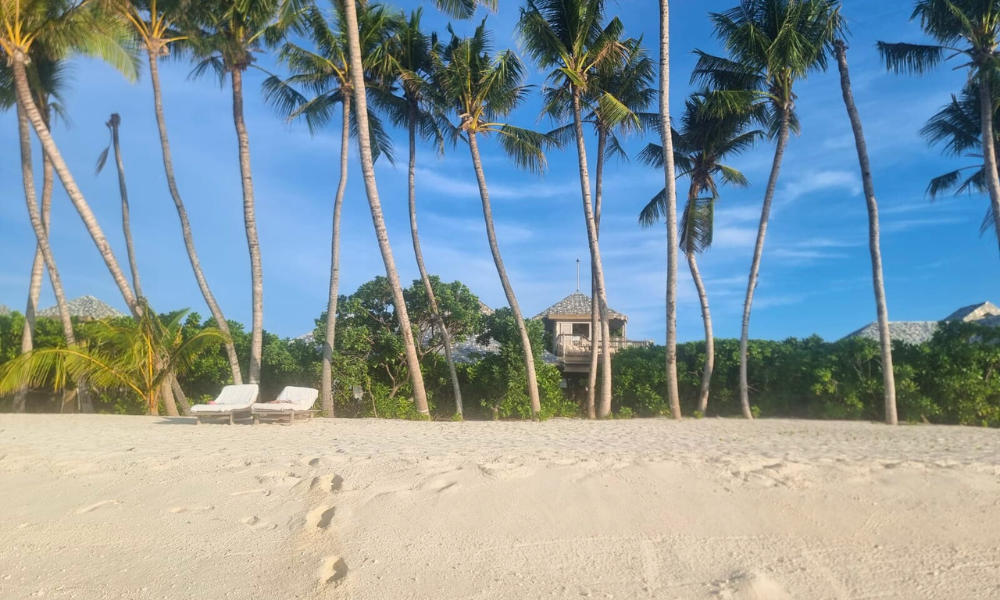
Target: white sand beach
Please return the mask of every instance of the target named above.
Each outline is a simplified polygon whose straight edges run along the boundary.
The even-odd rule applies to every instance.
[[[193,420],[91,415],[0,415],[0,598],[158,599],[205,598],[498,599],[502,598],[823,599],[1000,599],[1000,431],[967,428],[786,421],[555,421],[544,423],[416,423],[367,420],[317,420],[293,425],[193,425]]]

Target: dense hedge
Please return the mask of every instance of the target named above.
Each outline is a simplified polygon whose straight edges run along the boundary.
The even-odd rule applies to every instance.
[[[780,341],[750,341],[748,368],[751,402],[761,417],[780,417],[882,420],[885,413],[880,353],[876,342],[853,338],[831,343],[813,337]],[[944,323],[932,340],[924,345],[894,344],[893,353],[900,420],[1000,427],[1000,330],[972,324]],[[665,391],[665,348],[660,347],[622,351],[615,356],[613,382],[617,411],[640,416],[669,414]],[[741,416],[739,397],[739,340],[716,339],[716,358],[708,416]],[[678,345],[678,371],[682,408],[686,415],[694,414],[705,355],[703,342]]]

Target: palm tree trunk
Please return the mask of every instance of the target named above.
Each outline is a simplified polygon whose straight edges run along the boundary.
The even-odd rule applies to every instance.
[[[533,420],[537,420],[540,415],[540,403],[533,352],[529,334],[515,295],[507,275],[497,241],[488,190],[480,156],[475,131],[467,131],[472,160],[480,191],[489,244],[503,289],[513,314],[521,337]]]
[[[419,237],[416,210],[415,181],[416,153],[416,112],[411,108],[409,117],[408,130],[409,151],[408,184],[409,195],[408,197],[410,226],[414,252],[418,268],[428,299],[434,324],[439,327],[441,332],[446,360],[448,366],[453,388],[456,415],[463,417],[463,405],[457,371],[453,358],[451,338],[446,326],[442,318],[423,258]]]
[[[374,172],[374,161],[371,150],[364,71],[362,60],[358,26],[356,2],[346,2],[345,7],[350,55],[350,71],[356,106],[355,114],[358,121],[358,138],[360,150],[362,171],[376,235],[394,300],[395,310],[404,344],[406,360],[412,383],[415,406],[418,414],[429,417],[427,397],[410,321],[394,260],[383,215]]]
[[[25,313],[25,326],[22,332],[22,341],[21,350],[22,354],[29,352],[33,349],[36,315],[45,269],[45,262],[40,243],[36,244],[36,249],[31,272],[28,297]],[[53,183],[53,172],[51,163],[43,153],[43,176],[41,210],[42,227],[46,238],[48,237]],[[20,390],[15,393],[12,412],[25,412],[27,390]],[[23,125],[24,133],[28,133],[28,143],[27,147],[30,152],[30,136],[29,125],[25,116]],[[29,152],[27,169],[32,170],[30,153]],[[22,121],[19,117],[19,129]]]
[[[880,234],[878,210],[869,158],[861,120],[854,100],[846,55],[846,43],[838,41],[835,46],[840,73],[843,96],[856,141],[869,218],[869,243],[872,265],[873,284],[876,303],[881,351],[885,405],[885,420],[888,425],[897,425],[898,421],[891,342],[887,305],[884,287],[880,243]],[[995,160],[992,173],[996,176]]]
[[[134,295],[94,215],[72,176],[53,139],[48,128],[31,95],[26,69],[26,56],[18,50],[14,55],[13,68],[18,103],[22,106],[36,133],[46,154],[49,158],[65,189],[86,227],[130,310],[135,313],[138,309]],[[50,267],[55,267],[53,262]]]
[[[252,287],[252,316],[251,349],[249,369],[249,383],[260,383],[263,336],[263,281],[261,257],[255,217],[255,203],[250,158],[249,137],[244,117],[242,72],[238,67],[231,70],[233,99],[233,115],[238,141],[244,211],[244,220],[251,265]]]
[[[167,416],[175,417],[179,415],[173,392],[172,385],[169,381],[173,378],[168,378],[168,382],[161,385],[160,391],[160,395],[163,402],[165,411]]]
[[[700,301],[705,332],[706,348],[706,357],[704,366],[697,410],[703,415],[706,414],[709,398],[711,381],[714,368],[714,338],[707,293],[698,268],[694,252],[686,252],[688,264]]]
[[[190,416],[190,405],[184,392],[175,376],[170,376],[170,385],[177,403],[183,416]]]
[[[340,176],[335,198],[333,213],[331,259],[331,273],[327,312],[326,332],[324,342],[321,381],[322,394],[321,405],[324,414],[331,418],[335,416],[335,407],[333,395],[332,370],[332,359],[335,346],[336,320],[339,292],[340,264],[340,222],[343,202],[348,178],[350,137],[351,94],[345,93],[342,100],[343,111],[340,164]]]
[[[120,148],[119,129],[121,120],[119,115],[116,113],[111,115],[109,125],[112,131],[112,139],[117,167],[122,207],[122,220],[127,252],[133,283],[133,288],[137,297],[144,297],[141,287],[130,223],[130,216],[129,203],[123,161]]]
[[[581,188],[583,199],[583,205],[593,269],[593,277],[598,299],[602,330],[604,330],[608,321],[608,308],[602,258],[601,260],[596,221],[591,196],[590,181],[582,119],[579,89],[573,86],[573,108]],[[611,412],[611,386],[612,382],[610,350],[610,340],[605,338],[600,343],[602,360],[601,399],[597,414],[598,418],[607,418]]]
[[[668,257],[666,301],[666,362],[668,398],[673,418],[678,420],[682,417],[680,408],[676,361],[676,345],[677,339],[676,320],[677,272],[677,256],[679,251],[677,226],[676,189],[671,121],[669,106],[669,0],[660,0],[660,120],[662,144],[664,151],[664,167],[666,202],[667,251]]]
[[[753,299],[758,280],[759,271],[770,211],[778,180],[783,157],[789,137],[790,119],[790,110],[786,106],[782,111],[775,153],[771,172],[765,194],[751,267],[744,307],[742,325],[740,347],[740,391],[741,405],[744,418],[753,419],[749,398],[747,369],[749,328]]]
[[[991,77],[981,75],[979,84],[981,121],[981,133],[987,186],[989,193],[996,231],[1000,243],[1000,174],[998,174],[994,134],[992,88]]]
[[[596,288],[596,278],[592,275],[591,328],[590,326],[591,338],[590,370],[588,380],[587,415],[589,419],[596,419],[595,407],[597,375],[599,353],[598,342],[598,328],[603,326],[600,320],[600,310]],[[594,203],[595,223],[599,240],[603,192],[603,175],[607,138],[607,132],[602,128],[598,128],[598,141],[595,177],[595,196]],[[602,339],[607,340],[607,333],[602,327],[601,331]],[[594,273],[594,264],[592,259],[591,264],[592,274]]]
[[[228,324],[209,286],[202,270],[195,246],[190,224],[184,204],[176,183],[172,161],[172,155],[165,121],[158,69],[158,60],[154,50],[149,50],[150,78],[153,86],[155,111],[159,132],[164,166],[169,190],[175,204],[181,224],[182,234],[189,259],[198,285],[218,328],[226,338],[225,346],[234,384],[242,384],[242,375],[237,355]]]

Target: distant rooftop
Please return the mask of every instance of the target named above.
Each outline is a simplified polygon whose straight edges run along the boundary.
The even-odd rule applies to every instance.
[[[590,316],[592,308],[592,301],[590,297],[580,292],[576,292],[558,302],[534,317],[536,319],[571,316]],[[628,320],[624,314],[609,308],[609,317],[615,319],[619,319]]]
[[[76,317],[81,319],[98,320],[109,318],[128,316],[116,309],[92,296],[83,296],[67,302],[67,307],[71,317]],[[55,318],[59,318],[59,311],[57,306],[53,306],[37,312],[39,317]]]
[[[974,323],[994,327],[1000,327],[1000,308],[990,302],[982,302],[977,304],[964,307],[954,312],[941,321],[890,322],[890,336],[893,341],[900,341],[910,344],[921,344],[930,341],[942,322],[959,322]],[[874,340],[879,340],[879,331],[877,322],[873,322],[845,337],[845,339],[854,338],[862,338]]]

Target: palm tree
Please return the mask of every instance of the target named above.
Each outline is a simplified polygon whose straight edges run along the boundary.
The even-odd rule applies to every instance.
[[[23,181],[30,222],[36,236],[36,251],[32,266],[21,348],[22,354],[32,351],[36,312],[42,284],[43,270],[48,269],[67,346],[75,343],[75,335],[60,277],[48,239],[53,180],[53,168],[47,157],[43,153],[43,174],[41,212],[37,203],[29,124],[25,112],[18,106],[12,71],[4,60],[0,65],[0,108],[17,107],[18,122]],[[64,84],[66,62],[54,60],[36,49],[29,66],[28,73],[33,97],[43,114],[47,125],[60,110],[58,102],[60,89]],[[26,392],[20,389],[15,395],[12,410],[19,413],[25,410]],[[82,408],[90,410],[89,397],[85,393],[80,399]],[[81,394],[84,388],[78,387],[77,393]]]
[[[886,423],[890,425],[898,425],[890,328],[883,279],[878,212],[869,158],[861,120],[853,97],[846,54],[847,47],[843,40],[837,40],[834,45],[841,78],[841,84],[845,104],[855,137],[869,218],[869,244],[872,264],[873,284],[877,309],[877,316],[881,350]]]
[[[483,6],[495,12],[498,7],[498,0],[434,0],[436,7],[455,19],[468,19],[472,17],[479,6]]]
[[[137,77],[137,68],[126,27],[118,16],[106,11],[101,3],[81,3],[70,0],[25,0],[15,3],[6,2],[0,5],[0,20],[4,25],[0,32],[0,57],[10,63],[19,108],[30,122],[70,199],[76,208],[103,258],[126,303],[135,314],[141,309],[95,217],[67,166],[50,132],[44,116],[32,95],[28,67],[33,48],[39,48],[51,59],[62,59],[75,54],[90,55],[104,60],[133,80]],[[40,243],[47,236],[36,219],[35,230]]]
[[[122,221],[127,253],[132,277],[134,291],[137,297],[143,297],[137,263],[135,257],[134,246],[130,223],[130,213],[127,188],[126,184],[123,161],[121,155],[119,133],[121,121],[120,115],[113,113],[106,124],[111,134],[109,145],[99,156],[96,171],[99,175],[106,162],[110,151],[113,147],[116,162],[122,206]]]
[[[96,323],[91,327],[86,345],[73,344],[66,348],[41,349],[20,355],[0,368],[0,394],[35,386],[54,385],[56,390],[62,389],[68,380],[83,380],[93,388],[112,391],[121,390],[136,394],[142,399],[150,414],[157,414],[162,388],[167,387],[170,380],[187,369],[198,355],[216,343],[223,341],[223,335],[217,329],[205,328],[186,338],[182,334],[183,319],[187,311],[181,311],[165,323],[149,308],[144,299],[140,299],[140,316],[123,323],[104,321]]]
[[[977,87],[970,83],[965,86],[959,96],[953,95],[950,103],[944,107],[921,129],[921,133],[930,144],[943,144],[945,155],[962,156],[982,161],[981,120],[980,98]],[[984,162],[961,168],[931,179],[927,192],[933,201],[947,191],[954,191],[956,195],[966,192],[988,194]],[[981,228],[981,235],[997,227],[992,204],[987,209]],[[1000,124],[995,106],[993,120],[994,142],[994,153],[999,152],[997,142],[1000,137]]]
[[[419,236],[416,208],[415,176],[416,166],[416,141],[418,133],[425,139],[431,139],[441,146],[441,134],[435,122],[435,116],[428,99],[433,67],[433,53],[438,51],[436,39],[421,30],[422,10],[416,9],[407,20],[404,13],[400,15],[400,24],[394,36],[389,61],[391,70],[390,77],[394,79],[399,95],[374,93],[372,97],[396,124],[406,128],[408,135],[409,160],[408,165],[408,201],[410,226],[415,258],[424,288],[426,292],[433,322],[441,332],[444,352],[452,383],[456,413],[460,418],[463,414],[461,391],[452,352],[451,336],[444,325],[423,257]]]
[[[202,269],[195,245],[192,230],[183,200],[176,182],[169,139],[165,120],[158,67],[160,59],[169,55],[171,47],[186,40],[189,35],[196,35],[195,31],[190,31],[185,35],[176,31],[178,22],[184,22],[191,5],[185,0],[131,0],[120,3],[120,8],[138,36],[147,54],[154,99],[154,107],[160,138],[163,161],[168,187],[180,219],[182,235],[197,284],[218,327],[227,339],[225,346],[234,384],[242,384],[242,375],[237,354],[230,335],[229,325],[209,285]]]
[[[1000,243],[1000,175],[997,170],[997,159],[994,134],[994,98],[993,89],[998,61],[1000,41],[1000,0],[917,0],[910,20],[919,20],[925,34],[936,41],[936,45],[878,42],[878,49],[888,69],[897,73],[923,74],[951,58],[960,57],[965,61],[961,66],[968,69],[969,82],[978,88],[980,114],[980,139],[985,167],[984,186],[989,193],[994,223]]]
[[[678,420],[682,418],[680,406],[676,362],[676,337],[677,253],[678,242],[677,237],[676,192],[674,156],[669,100],[669,0],[660,0],[660,92],[659,96],[660,130],[664,159],[664,174],[665,182],[664,211],[667,230],[667,247],[666,324],[666,371],[668,399],[673,418]]]
[[[595,92],[591,79],[593,72],[605,68],[618,61],[624,50],[619,40],[623,27],[616,17],[605,28],[602,24],[604,15],[604,0],[528,0],[527,7],[522,9],[518,29],[527,53],[544,69],[554,68],[547,80],[552,88],[568,90],[576,141],[580,180],[596,298],[599,305],[602,331],[606,329],[609,320],[603,263],[601,259],[584,133],[582,105],[584,96]],[[600,419],[607,417],[611,410],[611,368],[610,339],[604,338],[601,343],[602,369],[603,373],[600,405],[597,415]],[[546,103],[550,112],[565,112],[564,106],[555,107],[551,101]],[[610,104],[617,101],[605,91],[601,96],[603,103]],[[595,343],[598,338],[594,330],[592,337]]]
[[[512,50],[505,50],[491,57],[492,47],[484,18],[472,37],[460,38],[450,29],[453,38],[441,57],[436,57],[434,87],[441,110],[456,114],[460,121],[453,129],[453,141],[461,138],[468,143],[480,192],[489,245],[509,305],[513,313],[521,337],[533,420],[540,415],[540,404],[533,353],[529,336],[517,299],[506,272],[496,237],[488,188],[478,146],[478,138],[496,135],[503,149],[519,167],[538,172],[545,168],[543,146],[555,142],[551,137],[499,122],[526,99],[529,88],[524,83],[524,66]]]
[[[729,53],[729,58],[718,57],[696,50],[699,59],[692,79],[711,85],[723,107],[728,103],[738,106],[750,101],[763,104],[766,108],[769,133],[776,141],[775,155],[762,206],[761,216],[744,304],[740,349],[740,397],[744,417],[752,420],[747,379],[747,355],[750,317],[771,207],[790,133],[799,131],[795,109],[795,83],[814,71],[826,70],[830,47],[843,29],[837,0],[743,0],[739,6],[722,13],[711,13],[716,35]]]
[[[288,119],[304,118],[311,133],[327,125],[334,116],[334,108],[341,106],[340,175],[333,206],[331,269],[321,375],[321,403],[324,414],[334,417],[332,361],[335,342],[340,270],[340,219],[347,182],[351,134],[357,137],[356,123],[352,118],[352,92],[347,39],[343,29],[345,18],[342,2],[334,5],[338,18],[332,26],[316,7],[307,10],[304,21],[314,51],[289,42],[284,45],[278,58],[290,68],[292,75],[284,81],[276,76],[269,77],[264,84],[265,100],[276,108],[281,115]],[[393,21],[390,11],[378,6],[364,6],[359,16],[363,55],[368,60],[378,57],[391,32]],[[369,113],[371,137],[375,142],[372,155],[392,157],[392,145],[377,116]],[[316,96],[309,99],[297,89],[305,88]]]
[[[657,92],[651,86],[655,76],[655,66],[639,39],[628,39],[620,42],[624,51],[620,61],[612,62],[590,74],[592,92],[583,98],[588,107],[588,113],[583,120],[593,126],[597,135],[597,156],[595,166],[594,215],[598,238],[600,233],[603,198],[603,177],[607,159],[615,157],[627,161],[629,157],[619,136],[639,132],[651,127],[659,128],[658,115],[646,112],[653,103]],[[569,91],[564,87],[546,89],[546,112],[556,118],[567,116],[571,103],[567,97]],[[587,406],[588,418],[596,418],[595,401],[597,372],[600,349],[597,344],[592,344]],[[592,289],[591,332],[606,324],[601,322],[596,289]],[[571,123],[550,133],[564,143],[575,137],[575,126]],[[610,331],[602,328],[601,339],[610,339]],[[596,287],[592,280],[592,288]]]
[[[250,154],[249,135],[244,115],[243,75],[255,61],[254,54],[264,47],[278,44],[297,23],[302,13],[302,0],[250,0],[235,2],[228,0],[213,0],[207,3],[199,20],[200,32],[189,40],[195,54],[200,60],[193,73],[197,76],[212,70],[218,77],[221,86],[228,74],[230,78],[233,101],[233,118],[237,137],[243,199],[244,221],[251,266],[252,294],[252,319],[249,379],[250,383],[259,383],[263,345],[263,280],[261,256],[255,216],[255,201]]]
[[[383,215],[374,172],[374,157],[369,126],[368,109],[363,58],[359,31],[357,2],[349,0],[344,2],[346,29],[349,51],[349,64],[353,95],[356,106],[355,111],[362,170],[367,196],[379,246],[392,294],[403,339],[406,361],[412,383],[415,406],[418,414],[429,417],[427,397],[413,334]]]
[[[750,184],[741,172],[722,163],[726,158],[747,151],[764,135],[763,131],[750,129],[751,122],[758,116],[749,110],[719,113],[706,106],[706,95],[696,93],[687,100],[681,130],[673,132],[675,167],[680,171],[676,176],[689,178],[688,198],[680,223],[680,247],[686,258],[700,301],[706,338],[706,360],[704,366],[697,410],[704,415],[707,410],[714,363],[714,338],[707,293],[697,265],[697,257],[711,246],[714,233],[714,209],[719,197],[718,181],[737,187],[745,188]],[[665,212],[666,193],[663,189],[641,212],[639,219],[642,226],[650,227],[657,223]],[[655,168],[662,168],[665,162],[663,148],[657,144],[649,144],[640,155],[641,161]]]

